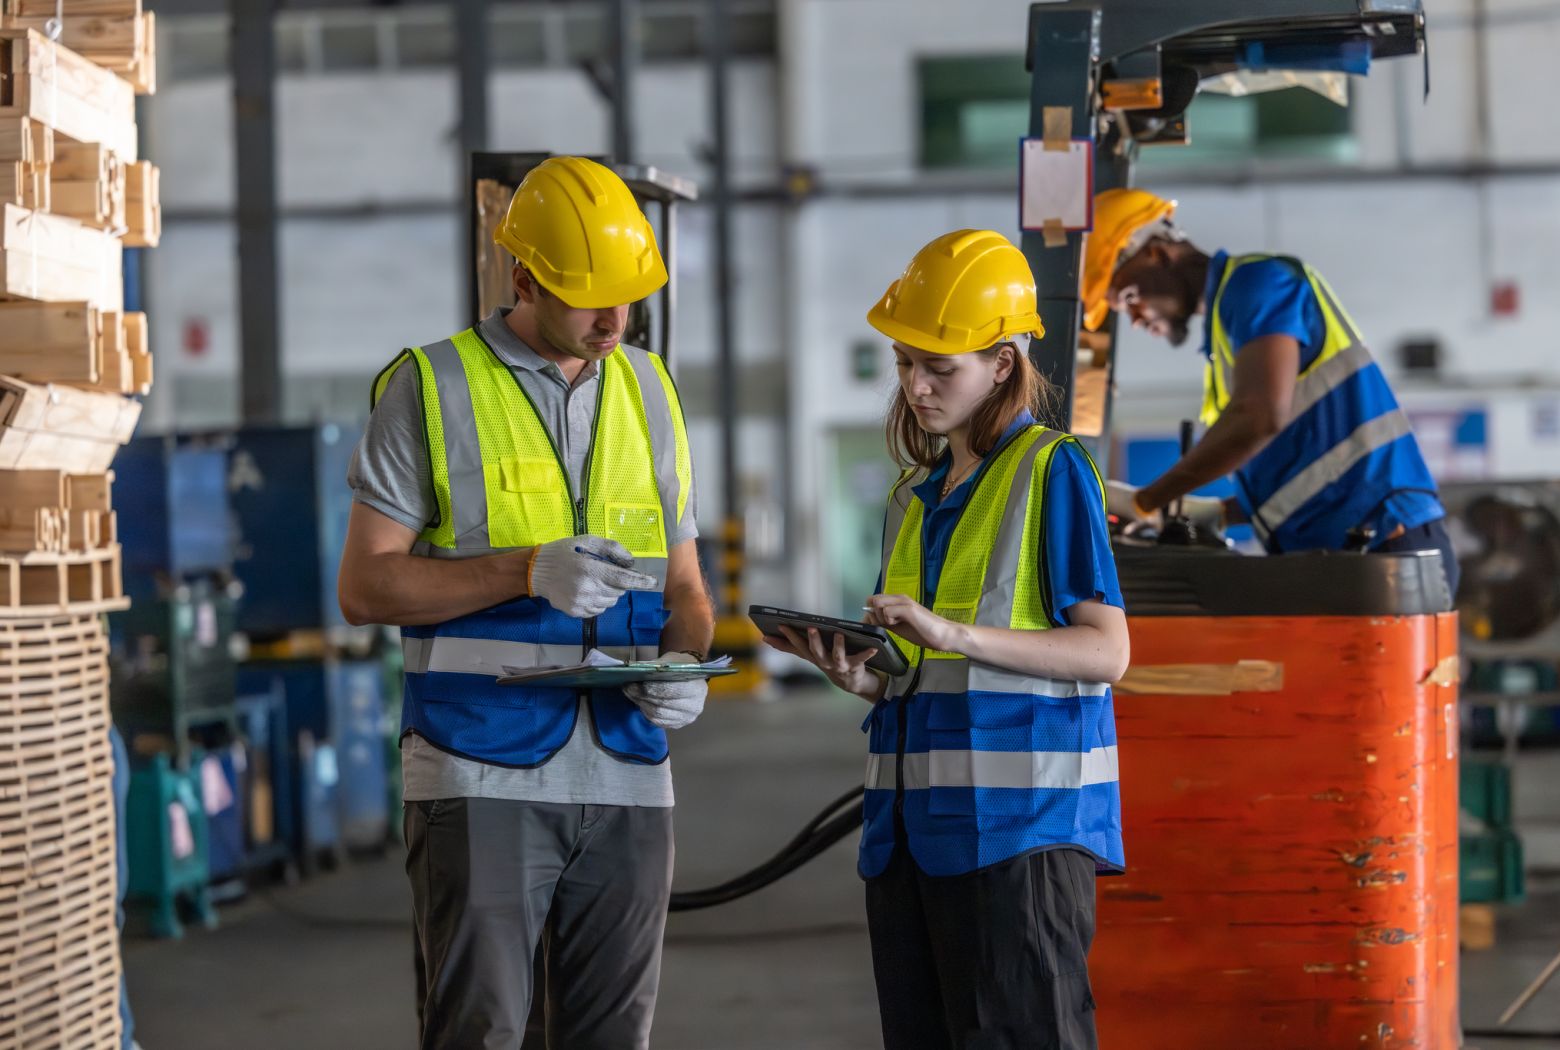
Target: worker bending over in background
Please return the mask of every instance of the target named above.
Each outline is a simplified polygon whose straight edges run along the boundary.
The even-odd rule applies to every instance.
[[[610,169],[580,157],[556,157],[534,168],[518,189],[495,239],[514,254],[517,304],[442,342],[402,352],[375,382],[373,413],[349,471],[355,499],[340,575],[340,601],[349,622],[401,625],[406,671],[402,742],[407,868],[413,892],[421,1047],[518,1049],[532,1004],[533,962],[540,942],[547,972],[546,1045],[565,1050],[621,1050],[648,1047],[672,869],[672,786],[666,732],[690,723],[704,707],[704,682],[642,684],[580,696],[574,690],[497,685],[504,668],[578,663],[592,646],[622,658],[702,660],[712,639],[713,613],[695,553],[693,480],[683,414],[661,359],[620,343],[630,306],[668,279],[651,227],[626,186]]]
[[[892,630],[911,667],[892,680],[865,666],[872,652],[847,656],[842,638],[790,632],[767,643],[812,661],[837,685],[873,703],[860,858],[886,1050],[952,1050],[973,1047],[1093,1049],[1096,1037],[1086,958],[1094,935],[1095,875],[1124,867],[1111,687],[1129,663],[1128,633],[1109,539],[1101,478],[1077,440],[1037,424],[1045,383],[1027,357],[1029,338],[1042,335],[1033,277],[1022,253],[995,231],[962,230],[939,237],[920,251],[867,317],[892,342],[900,381],[888,424],[889,448],[906,470],[889,495],[880,593],[870,599],[867,620]]]
[[[1188,513],[1208,523],[1250,522],[1269,552],[1362,549],[1384,552],[1440,551],[1452,596],[1459,576],[1437,491],[1406,417],[1357,328],[1320,274],[1297,258],[1264,253],[1209,256],[1190,243],[1170,221],[1176,204],[1139,189],[1113,189],[1096,197],[1094,230],[1088,238],[1082,291],[1087,328],[1098,329],[1113,308],[1141,328],[1178,346],[1187,340],[1192,317],[1205,316],[1202,352],[1207,361],[1201,420],[1209,429],[1193,449],[1161,477],[1138,490],[1117,481],[1110,484],[1110,510],[1126,520],[1142,519],[1228,473],[1235,479],[1236,497],[1226,502],[1191,496]]]

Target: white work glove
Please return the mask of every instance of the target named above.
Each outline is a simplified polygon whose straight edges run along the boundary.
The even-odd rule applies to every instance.
[[[1225,506],[1222,498],[1188,495],[1181,499],[1182,513],[1193,525],[1205,530],[1222,530],[1225,524]]]
[[[654,590],[658,584],[654,578],[633,570],[634,559],[627,549],[615,541],[590,535],[579,535],[539,545],[533,552],[529,572],[529,594],[545,600],[557,610],[575,618],[588,618],[597,616],[614,606],[626,590]]]
[[[1126,523],[1152,519],[1152,515],[1147,515],[1139,509],[1136,503],[1137,487],[1122,481],[1112,479],[1105,482],[1107,512]]]
[[[658,682],[651,681],[631,683],[624,687],[624,694],[636,704],[650,722],[664,730],[679,729],[691,723],[702,713],[708,690],[707,679],[684,681]],[[693,654],[682,652],[664,653],[653,662],[660,664],[696,664],[701,662],[701,658]]]

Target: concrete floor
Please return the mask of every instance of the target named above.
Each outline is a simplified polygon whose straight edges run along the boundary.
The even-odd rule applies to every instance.
[[[290,887],[256,893],[223,911],[217,932],[191,931],[182,942],[129,941],[125,965],[141,1042],[147,1050],[320,1050],[409,1048],[413,1045],[408,893],[397,854]],[[654,1041],[665,1050],[857,1050],[880,1045],[853,836],[808,866],[755,896],[710,910],[671,916]],[[679,889],[714,884],[763,859],[823,806],[859,779],[864,743],[858,729],[865,707],[838,695],[805,694],[773,703],[721,702],[675,739]],[[1469,1030],[1492,1027],[1501,1010],[1560,948],[1560,881],[1533,884],[1529,903],[1502,916],[1497,950],[1463,956],[1464,1020]],[[1514,1028],[1560,1032],[1559,979],[1521,1015]],[[1469,1048],[1560,1047],[1560,1041],[1473,1039]],[[1559,791],[1524,792],[1531,806],[1549,798],[1548,816],[1560,815]],[[1529,786],[1560,783],[1560,768],[1526,778]]]

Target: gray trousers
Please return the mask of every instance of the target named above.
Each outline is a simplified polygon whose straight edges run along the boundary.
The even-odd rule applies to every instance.
[[[424,1050],[519,1050],[531,1010],[534,987],[546,986],[544,1013],[546,1045],[554,1050],[634,1050],[647,1047],[657,989],[673,859],[671,808],[572,805],[475,798],[455,798],[406,803],[407,870],[413,893],[420,1047]],[[545,975],[534,973],[536,959],[544,961]]]

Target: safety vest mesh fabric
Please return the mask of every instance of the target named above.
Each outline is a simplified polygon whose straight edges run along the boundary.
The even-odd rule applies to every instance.
[[[1303,273],[1319,304],[1325,331],[1321,352],[1297,379],[1288,423],[1261,451],[1236,471],[1237,497],[1270,552],[1344,548],[1350,529],[1371,521],[1394,491],[1434,491],[1435,484],[1412,434],[1411,426],[1357,328],[1321,275],[1295,258],[1256,254],[1229,258],[1209,310],[1211,359],[1206,367],[1202,422],[1212,426],[1230,404],[1236,353],[1219,310],[1231,277],[1242,266],[1278,258]]]
[[[601,362],[597,414],[585,491],[575,494],[552,438],[518,380],[473,329],[440,343],[403,352],[374,382],[375,401],[398,367],[416,362],[439,520],[424,529],[412,551],[428,557],[463,558],[541,544],[586,532],[618,540],[635,556],[637,568],[658,580],[657,590],[630,591],[611,609],[589,622],[566,616],[541,599],[521,598],[444,623],[402,628],[406,675],[403,732],[414,731],[443,749],[494,764],[526,767],[542,763],[566,743],[574,728],[578,694],[571,690],[497,685],[505,669],[579,662],[590,644],[625,659],[654,657],[666,616],[663,599],[669,536],[692,473],[676,465],[687,458],[681,408],[659,362],[638,349],[620,348]],[[593,690],[591,708],[598,740],[605,749],[628,760],[657,763],[666,756],[666,737],[618,690]]]
[[[896,636],[910,669],[893,680],[865,723],[869,744],[859,873],[869,879],[886,869],[896,844],[896,808],[902,822],[905,846],[922,871],[932,875],[960,875],[1039,849],[1070,845],[1088,850],[1105,871],[1123,866],[1113,702],[1108,684],[1031,676],[987,665],[955,653],[925,651]],[[959,623],[1024,630],[1047,630],[1055,623],[1043,583],[1045,485],[1052,457],[1068,436],[1033,425],[1019,433],[984,463],[952,534],[932,610]],[[893,488],[885,531],[884,591],[923,599],[924,507],[913,493],[909,474]]]

